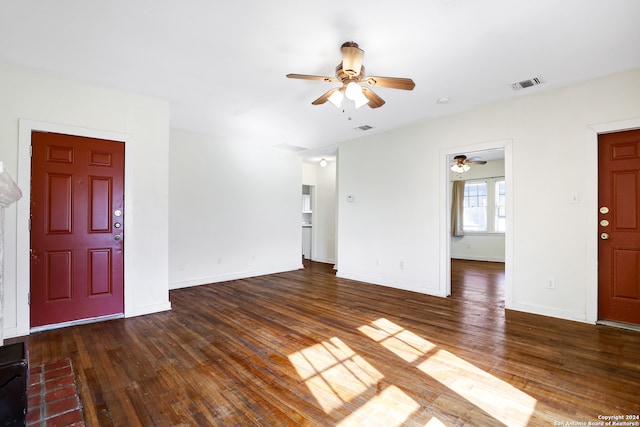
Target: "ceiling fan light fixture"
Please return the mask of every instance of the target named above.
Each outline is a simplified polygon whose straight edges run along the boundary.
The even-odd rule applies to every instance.
[[[365,105],[369,102],[368,98],[364,95],[362,87],[358,84],[354,82],[351,82],[347,84],[345,91],[345,95],[347,99],[354,101],[356,109],[361,107]]]
[[[355,82],[351,82],[347,84],[345,91],[345,95],[348,99],[353,100],[357,99],[358,94],[362,94],[362,87],[356,83]]]
[[[367,104],[368,104],[369,101],[365,95],[361,92],[360,93],[354,100],[355,105],[356,109],[357,109]]]
[[[328,98],[328,102],[329,101],[338,108],[340,108],[343,100],[344,98],[342,91],[337,90]]]
[[[361,87],[359,83],[374,87],[381,87],[405,90],[414,90],[415,84],[410,78],[380,77],[366,76],[363,62],[364,50],[360,49],[357,43],[349,41],[342,44],[342,60],[335,69],[335,77],[329,77],[316,75],[296,74],[287,74],[286,78],[323,81],[333,83],[342,83],[342,87],[329,90],[313,101],[311,105],[321,105],[331,98],[332,103],[341,109],[346,96],[354,105],[349,102],[348,108],[359,108],[366,105],[373,109],[383,106],[386,102],[376,94],[371,87]],[[342,96],[334,93],[339,90]]]
[[[463,164],[457,163],[451,166],[451,170],[456,173],[463,173],[469,170],[470,170],[470,166],[466,164]]]

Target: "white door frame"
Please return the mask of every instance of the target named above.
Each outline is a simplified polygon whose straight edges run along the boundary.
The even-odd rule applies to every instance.
[[[449,190],[450,182],[449,174],[450,168],[450,157],[455,154],[500,149],[504,150],[506,197],[505,264],[505,308],[511,307],[513,302],[513,229],[514,207],[513,198],[514,191],[512,157],[512,140],[509,139],[444,148],[440,152],[441,181],[440,190],[440,274],[440,295],[451,296],[451,279],[450,275],[451,263],[450,243],[451,239],[451,217],[450,213],[451,195]]]
[[[586,242],[586,321],[595,324],[598,320],[598,135],[608,133],[629,130],[640,129],[640,117],[636,118],[590,125],[586,129],[586,168],[587,172],[586,183],[586,228],[585,232],[587,237]]]

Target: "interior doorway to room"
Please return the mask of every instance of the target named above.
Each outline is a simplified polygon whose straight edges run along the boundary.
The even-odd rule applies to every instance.
[[[505,257],[507,203],[504,149],[490,149],[488,150],[455,153],[448,156],[449,176],[448,180],[450,225],[449,235],[450,287],[449,297],[473,302],[485,306],[505,306]]]
[[[598,320],[620,322],[640,325],[640,144],[640,130],[633,130],[598,135],[598,286]]]
[[[302,216],[301,220],[302,230],[302,256],[304,260],[313,260],[313,210],[315,203],[314,197],[315,195],[315,186],[309,185],[302,185],[302,210],[301,208]]]
[[[30,265],[30,326],[36,328],[105,316],[122,314],[124,310],[123,233],[124,225],[124,143],[106,140],[52,133],[32,131]]]

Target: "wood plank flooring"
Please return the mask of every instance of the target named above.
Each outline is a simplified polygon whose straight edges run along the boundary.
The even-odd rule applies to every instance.
[[[336,278],[329,265],[307,262],[305,270],[171,291],[173,311],[37,333],[14,341],[27,340],[32,366],[71,357],[87,426],[255,426],[467,426],[551,426],[569,422],[597,422],[599,416],[640,414],[640,333],[577,323],[504,310],[502,264],[453,261],[452,266],[453,296],[446,299]]]

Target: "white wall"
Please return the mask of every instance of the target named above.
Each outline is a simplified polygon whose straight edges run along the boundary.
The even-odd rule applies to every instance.
[[[597,192],[593,177],[596,173],[594,129],[602,129],[603,123],[614,122],[607,129],[640,126],[640,68],[558,90],[534,93],[473,110],[466,113],[428,121],[396,131],[367,137],[340,144],[338,258],[339,276],[444,296],[448,289],[442,278],[448,276],[441,258],[448,256],[447,155],[455,148],[487,144],[493,141],[510,141],[505,174],[511,174],[512,217],[507,226],[507,308],[565,318],[592,322],[596,320],[594,306],[594,267],[597,262],[595,223]],[[555,277],[556,290],[545,289],[546,277]],[[570,204],[574,192],[580,196],[579,204]],[[351,204],[345,199],[348,194],[355,196]],[[567,159],[571,159],[571,169],[567,169]]]
[[[302,166],[298,155],[284,150],[221,140],[213,137],[172,129],[170,138],[169,269],[170,288],[179,288],[301,268],[301,190]]]
[[[5,241],[5,283],[7,287],[5,295],[5,337],[29,334],[29,236],[30,130],[37,129],[73,133],[86,136],[110,137],[125,141],[125,316],[131,316],[169,309],[168,288],[168,175],[169,106],[167,102],[61,79],[19,67],[0,64],[0,158],[17,180],[23,192],[23,198],[16,204],[7,209]]]
[[[451,237],[450,253],[452,258],[459,259],[500,262],[505,262],[505,237],[503,233],[474,233],[466,232],[464,236],[458,237]],[[480,180],[485,178],[504,177],[505,173],[504,168],[504,159],[499,159],[495,160],[489,160],[485,165],[473,165],[469,171],[462,173],[456,173],[449,170],[450,181],[463,180]],[[467,154],[472,157],[474,153]]]

